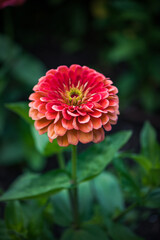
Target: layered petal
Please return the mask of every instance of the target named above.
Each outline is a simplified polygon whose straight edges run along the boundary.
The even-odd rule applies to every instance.
[[[84,143],[88,143],[92,141],[93,141],[93,131],[87,133],[80,131],[77,132],[78,138],[78,139],[80,142],[86,144]]]
[[[41,77],[33,89],[34,92],[30,95],[29,100],[32,101],[28,104],[30,108],[29,115],[35,122],[35,127],[39,134],[43,134],[47,132],[50,143],[56,138],[60,146],[77,145],[78,142],[87,143],[92,141],[96,143],[104,140],[104,130],[110,131],[113,125],[117,123],[119,111],[119,100],[117,95],[118,91],[116,87],[112,85],[114,83],[108,78],[107,78],[102,74],[85,66],[81,67],[80,65],[74,64],[69,67],[65,66],[61,66],[56,69],[52,69],[47,72],[45,76]]]

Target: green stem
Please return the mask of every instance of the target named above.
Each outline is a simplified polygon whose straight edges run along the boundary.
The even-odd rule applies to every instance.
[[[130,211],[136,207],[140,204],[140,200],[138,201],[137,201],[132,204],[127,208],[123,211],[117,216],[113,218],[113,221],[117,221]],[[144,201],[148,196],[152,190],[153,189],[149,189],[148,191],[141,199],[141,201]]]
[[[77,180],[77,148],[76,146],[72,146],[72,175],[73,187],[72,191],[73,201],[73,212],[74,224],[75,228],[78,228],[79,223],[78,206],[78,197]]]
[[[60,169],[64,170],[65,168],[65,162],[64,157],[62,152],[58,152],[57,155],[58,162],[59,166]],[[74,205],[73,201],[73,197],[72,194],[71,189],[68,189],[68,193],[71,205],[71,207],[72,209]]]
[[[73,145],[72,148],[72,176],[73,184],[75,184],[76,186],[77,180],[77,150],[76,146]]]
[[[57,156],[60,169],[65,169],[65,163],[63,155],[63,153],[61,151],[57,153]]]
[[[117,216],[113,218],[113,222],[114,220],[115,222],[119,220],[121,218],[126,214],[137,206],[138,206],[139,202],[136,202],[132,204]]]

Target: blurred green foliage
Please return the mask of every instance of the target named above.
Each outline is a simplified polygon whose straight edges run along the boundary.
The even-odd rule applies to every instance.
[[[54,33],[61,43],[62,50],[68,52],[72,56],[73,53],[78,53],[87,51],[87,53],[92,51],[95,58],[93,64],[101,69],[108,75],[108,71],[113,76],[113,80],[117,80],[117,85],[119,89],[120,100],[121,98],[120,104],[123,108],[128,106],[132,103],[136,104],[146,111],[151,112],[155,112],[159,110],[160,106],[160,97],[159,93],[160,87],[160,48],[159,44],[160,38],[160,20],[159,18],[160,4],[159,0],[152,1],[124,0],[102,0],[80,1],[53,1],[49,1],[53,9],[58,10],[52,22],[58,20]],[[62,20],[58,17],[60,8],[63,13],[63,18]],[[67,12],[63,12],[65,7]]]
[[[11,7],[1,10],[0,20],[1,24],[0,45],[0,135],[3,140],[1,151],[2,157],[0,164],[15,163],[22,163],[30,167],[38,170],[38,161],[40,166],[39,170],[43,168],[44,164],[44,160],[37,150],[41,149],[41,153],[50,155],[50,147],[41,145],[42,140],[36,141],[36,149],[34,145],[34,141],[37,137],[37,133],[32,129],[32,136],[30,136],[30,130],[26,130],[26,125],[4,107],[8,103],[27,100],[32,88],[37,82],[39,77],[45,74],[46,68],[39,58],[43,59],[47,67],[57,67],[58,63],[69,65],[76,61],[89,65],[100,71],[106,75],[111,77],[119,89],[120,105],[121,110],[129,106],[136,106],[148,112],[158,112],[160,105],[160,97],[159,93],[160,85],[160,50],[159,43],[160,37],[159,18],[160,4],[159,0],[152,1],[124,0],[103,0],[77,1],[57,0],[39,1],[38,6],[35,2],[28,0],[23,6],[16,8]],[[46,137],[42,135],[43,141],[47,141]],[[29,20],[24,16],[30,15]],[[31,147],[34,156],[32,158]]]
[[[5,209],[5,219],[0,221],[0,239],[5,240],[33,239],[37,240],[41,239],[54,240],[53,226],[69,227],[72,223],[72,210],[69,204],[69,196],[66,189],[72,188],[70,180],[70,166],[68,165],[66,171],[60,170],[54,170],[44,174],[32,173],[42,171],[46,164],[46,157],[56,154],[58,158],[63,151],[58,145],[56,139],[51,145],[46,135],[40,136],[33,127],[33,122],[28,116],[28,104],[24,103],[28,98],[32,88],[37,82],[39,77],[45,74],[46,66],[55,68],[59,63],[69,65],[75,61],[89,65],[102,72],[108,77],[112,77],[119,89],[120,107],[124,110],[129,106],[133,105],[149,113],[158,113],[160,106],[160,31],[159,24],[160,0],[151,1],[125,0],[92,0],[88,1],[58,0],[39,1],[39,5],[34,1],[28,0],[24,5],[18,8],[12,8],[0,10],[0,24],[2,28],[0,35],[0,140],[1,148],[0,167],[20,165],[23,173],[0,198],[6,200],[12,200],[7,203]],[[157,140],[155,129],[147,122],[142,129],[140,140],[141,148],[139,153],[117,152],[128,140],[131,133],[123,131],[107,138],[103,143],[92,146],[80,154],[79,161],[79,173],[80,217],[84,222],[79,230],[67,229],[62,236],[61,240],[74,239],[102,239],[123,240],[127,239],[140,240],[140,238],[132,232],[138,217],[140,219],[139,207],[146,209],[157,210],[160,206],[160,146]],[[102,172],[112,160],[111,172]],[[127,212],[126,202],[131,208],[130,216]],[[19,201],[19,199],[33,198],[37,199]],[[131,224],[131,229],[126,227],[126,222]],[[21,116],[25,121],[19,118],[15,113]],[[40,59],[45,60],[45,66]],[[129,163],[133,164],[132,169]],[[131,210],[136,206],[136,210]]]
[[[130,131],[122,131],[107,137],[105,141],[96,145],[94,152],[92,146],[85,150],[79,155],[78,162],[79,201],[80,226],[79,229],[69,228],[73,225],[72,205],[70,205],[70,195],[68,191],[72,190],[73,186],[71,180],[70,163],[66,170],[53,170],[44,174],[26,173],[16,179],[16,180],[4,194],[0,198],[1,201],[10,201],[6,204],[5,211],[5,220],[0,223],[0,233],[5,232],[7,239],[13,240],[34,238],[38,240],[42,237],[46,239],[54,239],[52,226],[61,226],[61,239],[77,239],[81,240],[87,238],[93,240],[98,238],[103,239],[122,240],[126,239],[143,240],[133,232],[135,222],[140,218],[141,208],[145,209],[158,210],[160,201],[160,186],[159,177],[160,155],[160,146],[156,138],[156,133],[153,127],[146,121],[140,135],[141,147],[139,154],[128,153],[124,151],[118,151],[129,139],[131,135]],[[107,156],[110,156],[113,164],[109,172],[104,170],[108,164]],[[131,169],[126,158],[135,160],[135,163]],[[84,156],[90,156],[92,161],[85,160]],[[130,224],[130,228],[125,226],[126,222]],[[128,207],[125,206],[128,202]],[[26,200],[29,198],[33,200]],[[20,202],[17,200],[24,200]]]

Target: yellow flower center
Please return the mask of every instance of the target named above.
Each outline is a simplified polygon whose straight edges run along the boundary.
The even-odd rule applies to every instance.
[[[66,91],[66,95],[68,99],[70,104],[76,105],[80,102],[78,101],[81,101],[83,96],[82,91],[81,91],[77,88],[74,87],[72,88],[68,91]]]

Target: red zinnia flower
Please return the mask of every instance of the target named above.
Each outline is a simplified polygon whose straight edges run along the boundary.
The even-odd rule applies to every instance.
[[[112,81],[96,71],[85,66],[82,67],[78,65],[73,65],[68,68],[67,66],[60,66],[55,70],[53,69],[48,71],[45,76],[40,78],[38,84],[33,87],[34,93],[31,94],[29,99],[33,101],[29,103],[30,108],[29,115],[35,122],[35,128],[39,131],[39,135],[47,132],[51,143],[56,137],[60,146],[67,146],[70,144],[77,145],[79,141],[83,143],[87,143],[92,141],[96,143],[101,142],[104,138],[104,132],[103,128],[107,131],[111,131],[111,125],[116,124],[119,112],[118,110],[119,106],[119,100],[117,95],[118,91],[116,87],[111,85]]]
[[[14,6],[23,4],[26,0],[0,0],[0,8],[4,8],[8,6]]]

